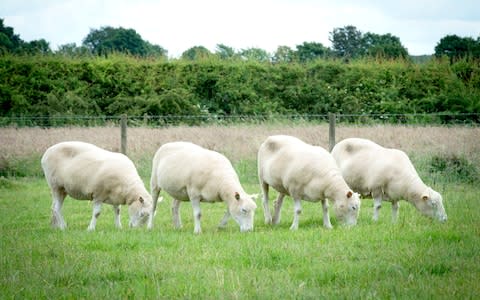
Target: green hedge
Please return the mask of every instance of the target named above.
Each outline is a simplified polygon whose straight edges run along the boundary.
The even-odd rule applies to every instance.
[[[125,113],[138,116],[149,115],[188,115],[192,116],[226,114],[325,114],[329,112],[344,114],[359,114],[384,113],[397,114],[420,113],[480,113],[480,62],[463,60],[451,65],[447,60],[433,60],[424,64],[415,64],[405,61],[358,60],[347,63],[330,60],[320,60],[306,64],[276,64],[214,59],[195,61],[138,59],[117,54],[106,58],[82,58],[74,59],[55,56],[8,56],[0,56],[0,117],[25,116],[51,116],[62,115],[115,116]]]

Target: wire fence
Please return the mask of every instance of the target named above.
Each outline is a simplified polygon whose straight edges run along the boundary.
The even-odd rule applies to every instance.
[[[278,133],[296,136],[312,144],[320,145],[329,150],[340,140],[347,137],[362,137],[371,139],[382,145],[398,148],[412,154],[417,161],[424,163],[423,158],[428,156],[432,160],[431,167],[443,174],[455,173],[466,182],[477,182],[480,175],[479,125],[479,114],[354,114],[266,115],[170,116],[55,116],[0,118],[0,176],[25,176],[30,168],[37,170],[38,177],[42,175],[38,168],[38,159],[41,153],[50,146],[63,140],[76,140],[89,142],[113,151],[118,151],[136,158],[142,166],[142,170],[149,170],[151,156],[165,141],[186,140],[225,153],[234,161],[239,162],[255,157],[259,142],[269,135]],[[16,164],[16,157],[31,157],[26,160]],[[142,174],[148,177],[148,172]]]
[[[207,115],[158,115],[154,116],[148,115],[127,117],[128,127],[158,127],[177,126],[181,125],[188,126],[244,124],[287,123],[328,123],[330,114],[273,114],[235,115],[209,114]],[[337,123],[358,124],[366,125],[381,124],[430,125],[438,125],[461,124],[477,126],[480,122],[480,113],[422,113],[392,114],[375,113],[371,114],[334,114]],[[0,127],[57,127],[76,126],[87,127],[110,126],[118,126],[123,116],[93,116],[71,115],[54,115],[50,116],[22,116],[0,117]]]

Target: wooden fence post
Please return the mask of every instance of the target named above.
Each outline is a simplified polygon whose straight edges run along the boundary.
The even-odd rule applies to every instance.
[[[121,124],[121,153],[125,154],[126,156],[127,148],[127,115],[122,113],[120,122]]]
[[[328,114],[329,118],[329,151],[333,151],[332,150],[335,145],[335,129],[336,117],[334,113],[330,113]]]

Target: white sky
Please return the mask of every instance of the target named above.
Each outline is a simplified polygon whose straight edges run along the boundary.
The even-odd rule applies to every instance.
[[[25,42],[43,38],[49,42],[52,49],[57,50],[58,46],[69,43],[80,45],[91,29],[98,29],[103,26],[122,27],[126,29],[134,29],[145,40],[161,46],[167,50],[170,57],[178,57],[183,52],[194,46],[203,46],[214,52],[217,44],[224,44],[237,50],[258,47],[272,53],[281,45],[289,46],[293,49],[304,42],[319,42],[330,48],[329,34],[334,28],[352,25],[364,33],[368,31],[379,34],[390,33],[399,38],[411,55],[432,54],[435,46],[441,38],[449,34],[454,34],[476,38],[480,35],[480,2],[476,0],[408,0],[400,1],[372,0],[220,0],[10,0],[0,0],[0,18],[4,18],[4,25],[13,27],[15,31]]]

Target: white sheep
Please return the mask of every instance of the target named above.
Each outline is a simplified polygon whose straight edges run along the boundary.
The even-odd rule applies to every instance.
[[[181,228],[181,221],[179,213],[179,208],[181,201],[190,201],[193,208],[194,226],[194,233],[201,233],[200,219],[201,217],[200,202],[226,202],[227,210],[219,226],[224,227],[231,215],[239,225],[242,232],[253,230],[253,221],[256,205],[252,197],[245,192],[240,183],[238,176],[229,160],[223,155],[217,152],[209,150],[189,142],[173,142],[162,145],[156,153],[153,159],[151,181],[151,192],[153,199],[153,211],[155,210],[157,199],[161,190],[165,190],[174,199],[172,208],[174,227]],[[153,228],[153,213],[149,220],[148,228]]]
[[[263,194],[263,202],[265,222],[272,223],[272,219],[268,204],[269,185],[279,192],[275,205],[273,223],[278,224],[280,220],[280,212],[285,194],[291,196],[294,201],[294,218],[290,229],[294,230],[298,229],[299,217],[301,210],[301,200],[313,202],[321,201],[323,208],[323,225],[327,228],[332,228],[329,215],[327,199],[333,201],[336,214],[340,221],[348,225],[356,225],[360,207],[359,195],[352,191],[341,176],[340,171],[330,153],[321,147],[310,145],[293,136],[278,135],[268,137],[261,145],[258,152],[258,174]]]
[[[371,195],[374,200],[374,208],[373,219],[377,222],[382,200],[392,202],[392,222],[396,221],[398,217],[399,200],[403,199],[415,206],[417,210],[428,217],[435,218],[442,222],[448,220],[445,212],[441,194],[424,184],[407,155],[401,150],[385,148],[367,139],[349,138],[338,143],[332,150],[332,154],[340,168],[343,176],[353,190],[365,195]]]
[[[91,144],[76,141],[58,143],[48,148],[42,156],[41,163],[45,176],[53,197],[52,208],[52,226],[65,229],[66,225],[61,211],[65,197],[68,195],[77,200],[93,200],[93,215],[87,230],[94,230],[98,216],[100,215],[102,203],[113,205],[115,216],[115,225],[121,229],[120,212],[120,205],[129,205],[130,226],[134,227],[144,224],[148,219],[152,204],[151,196],[146,189],[132,161],[126,156],[122,154],[108,151]]]

